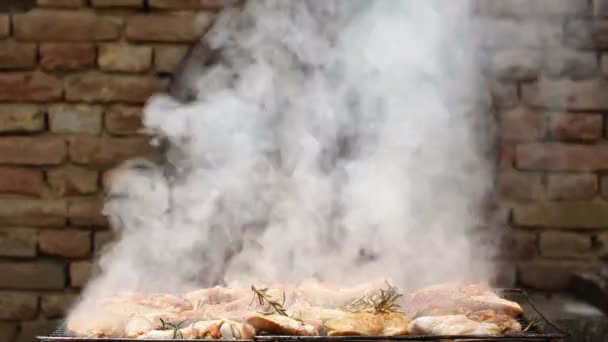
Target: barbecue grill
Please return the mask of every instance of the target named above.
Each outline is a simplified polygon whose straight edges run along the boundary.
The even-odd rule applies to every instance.
[[[492,341],[515,342],[520,341],[525,342],[558,341],[568,336],[568,333],[561,329],[548,319],[538,310],[525,291],[518,289],[498,289],[497,291],[503,296],[513,300],[518,296],[520,304],[522,298],[533,309],[533,313],[543,323],[544,328],[531,327],[526,331],[518,334],[494,336],[464,335],[444,335],[422,336],[411,335],[403,336],[289,336],[261,335],[249,340],[238,340],[244,342],[364,342],[417,341],[447,341],[470,342],[488,342]],[[59,328],[48,336],[38,336],[37,339],[41,342],[126,342],[143,341],[166,342],[190,342],[194,341],[217,342],[227,342],[222,339],[204,339],[199,340],[185,339],[161,339],[147,340],[124,338],[87,338],[70,336],[64,328]],[[525,316],[519,319],[523,329],[530,326],[530,316]]]

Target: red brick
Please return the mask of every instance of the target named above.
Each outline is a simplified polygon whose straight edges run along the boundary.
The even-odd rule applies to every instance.
[[[35,9],[24,14],[16,14],[13,18],[13,23],[14,35],[18,40],[29,41],[53,41],[60,42],[83,41],[101,41],[114,40],[120,38],[121,27],[120,22],[112,18],[107,17],[97,16],[94,12],[85,10],[73,11]]]
[[[583,171],[608,170],[608,145],[590,145],[576,144],[554,143],[531,143],[516,146],[516,166],[522,169],[537,170],[570,171]]]
[[[142,108],[137,106],[131,106],[117,105],[109,108],[105,114],[105,127],[108,132],[112,134],[121,135],[138,134],[142,128],[143,130],[142,115]]]
[[[11,193],[31,195],[39,195],[45,190],[42,170],[18,167],[4,167],[0,166],[0,193]]]
[[[144,8],[144,0],[92,0],[93,7],[102,8]]]
[[[602,202],[547,202],[518,206],[513,209],[513,219],[515,224],[519,226],[528,227],[563,228],[566,229],[593,229],[608,228],[608,203]]]
[[[587,235],[583,234],[564,232],[547,231],[540,234],[540,249],[541,255],[549,257],[562,257],[577,258],[584,257],[586,253],[588,257],[591,250],[591,237]]]
[[[212,16],[207,13],[202,13],[198,16],[191,14],[164,14],[136,15],[129,18],[127,22],[126,35],[129,40],[139,42],[147,42],[190,43],[196,41],[206,30],[212,24]]]
[[[593,198],[598,191],[598,180],[596,175],[592,174],[549,174],[547,182],[547,196],[549,199],[562,200],[583,200]]]
[[[0,74],[0,101],[5,101],[26,102],[30,101],[35,102],[41,102],[60,99],[62,95],[62,85],[59,79],[53,76],[39,72],[28,72],[26,73],[6,73]]]
[[[492,60],[493,74],[498,78],[503,80],[520,81],[528,81],[536,79],[538,76],[540,68],[540,56],[535,51],[528,49],[510,49],[508,50],[502,50],[495,53]]]
[[[9,36],[10,34],[10,19],[9,15],[4,14],[0,14],[0,38],[5,38]]]
[[[510,110],[505,110],[501,115],[501,138],[508,140],[532,140],[544,137],[546,128],[544,113],[531,110],[522,107],[518,107]]]
[[[34,294],[19,292],[0,291],[0,319],[11,320],[30,320],[36,317],[38,309],[38,296]]]
[[[0,163],[9,164],[19,164],[42,165],[60,164],[66,159],[67,153],[66,143],[63,138],[55,137],[0,137]]]
[[[147,138],[103,138],[81,137],[71,138],[70,147],[70,156],[72,161],[79,164],[90,164],[102,166],[112,166],[131,158],[136,157],[150,157],[153,153],[153,149],[150,145]]]
[[[105,71],[132,72],[142,72],[147,70],[151,67],[152,61],[152,48],[145,46],[137,46],[121,44],[109,44],[103,45],[99,48],[99,54],[98,63],[101,69]]]
[[[0,69],[26,69],[34,67],[36,63],[36,45],[31,43],[20,43],[8,40],[0,41]]]
[[[67,215],[67,203],[62,200],[46,200],[34,199],[12,198],[0,198],[0,222],[18,222],[18,220],[5,220],[5,218],[18,218],[25,217],[37,222],[36,220],[44,221],[45,218],[65,218]]]
[[[68,215],[70,220],[71,225],[78,226],[83,226],[106,227],[108,224],[107,220],[103,215],[103,200],[100,198],[80,198],[70,200],[68,211]]]
[[[171,10],[188,9],[200,9],[202,1],[200,0],[149,0],[149,7],[155,9]]]
[[[70,265],[70,272],[71,286],[79,288],[84,286],[88,280],[92,277],[94,273],[93,268],[93,264],[89,261],[79,261],[77,262],[72,262]]]
[[[51,293],[47,294],[43,294],[41,298],[41,307],[43,315],[47,318],[61,318],[67,315],[69,310],[79,297],[75,294],[69,293]]]
[[[498,191],[502,199],[516,201],[534,200],[542,198],[543,190],[541,176],[538,174],[531,174],[512,171],[499,173],[497,180],[498,184]]]
[[[97,171],[69,165],[58,168],[52,169],[47,172],[48,180],[49,184],[55,193],[60,196],[69,195],[83,195],[97,193],[99,175]]]
[[[174,46],[158,46],[154,48],[154,62],[155,68],[157,72],[163,72],[170,73],[175,72],[177,68],[182,61],[185,57],[188,51],[188,46],[180,45]]]
[[[56,133],[64,133],[87,134],[96,135],[100,133],[102,129],[102,118],[103,110],[101,106],[78,105],[72,105],[61,104],[50,106],[48,110],[50,131]]]
[[[18,327],[18,323],[16,322],[10,322],[0,321],[0,342],[13,342],[14,340],[17,335]]]
[[[66,281],[64,264],[50,260],[48,261],[20,262],[6,261],[0,261],[0,274],[4,275],[0,279],[0,288],[23,289],[30,289],[34,290],[43,289],[59,289],[64,288]]]
[[[43,110],[39,106],[27,104],[0,104],[0,133],[29,132],[38,132],[44,130],[45,126],[45,119]]]
[[[75,258],[88,256],[91,252],[91,231],[73,230],[57,230],[47,229],[45,230],[41,230],[38,239],[41,252],[51,255]]]
[[[83,7],[85,4],[85,0],[37,0],[37,4],[39,7],[64,8],[76,8]]]
[[[519,101],[517,91],[517,87],[515,83],[504,83],[492,82],[489,84],[492,100],[497,107],[502,108],[511,108],[516,106]]]
[[[143,103],[151,96],[162,91],[164,86],[161,80],[156,77],[145,75],[138,76],[130,75],[126,75],[104,74],[96,72],[89,72],[82,74],[72,74],[67,76],[65,80],[66,98],[70,101],[95,102],[114,102]]]
[[[550,135],[554,138],[560,139],[589,140],[596,140],[601,137],[603,128],[603,117],[599,114],[579,114],[557,113],[549,116],[550,120],[549,123]]]
[[[501,143],[498,162],[499,164],[499,169],[504,170],[512,169],[515,164],[515,144]]]
[[[0,256],[27,258],[32,258],[36,256],[37,252],[37,237],[38,233],[36,229],[17,227],[5,227],[0,229]]]
[[[549,80],[541,79],[537,83],[523,86],[523,98],[525,103],[531,106],[543,108],[560,109],[564,109],[577,111],[596,110],[604,110],[608,109],[608,100],[604,95],[608,89],[608,84],[602,80],[587,80],[583,81],[561,80]]]
[[[40,63],[44,69],[56,71],[70,71],[84,69],[95,65],[96,53],[94,45],[89,43],[44,43],[40,45]]]
[[[574,262],[558,261],[535,261],[523,263],[518,266],[518,279],[521,284],[527,287],[544,290],[566,290],[569,286],[572,272],[576,270],[588,269],[591,265]]]

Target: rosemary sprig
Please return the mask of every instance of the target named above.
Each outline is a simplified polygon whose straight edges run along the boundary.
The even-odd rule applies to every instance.
[[[530,321],[526,327],[522,330],[522,332],[526,332],[530,330],[533,330],[540,331],[543,329],[544,325],[543,321],[540,317],[536,317],[531,320]]]
[[[272,299],[268,293],[269,288],[263,288],[259,289],[252,285],[251,289],[254,293],[253,297],[250,303],[250,306],[256,299],[260,306],[266,306],[267,310],[258,312],[262,314],[267,315],[275,313],[284,316],[289,317],[285,308],[284,309],[285,297],[285,292],[283,291],[282,297],[282,301],[280,302]]]
[[[386,282],[387,286],[387,289],[381,289],[370,295],[359,298],[350,303],[346,308],[347,310],[352,312],[371,311],[377,313],[400,312],[400,305],[395,302],[402,296],[390,283]]]
[[[179,333],[181,339],[183,339],[184,338],[182,333],[180,329],[185,320],[177,323],[166,321],[161,318],[159,318],[162,324],[162,330],[173,330],[173,339],[177,339],[176,338]]]

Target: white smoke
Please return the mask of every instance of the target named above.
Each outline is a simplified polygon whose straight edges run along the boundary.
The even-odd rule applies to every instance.
[[[296,282],[312,278],[348,283],[385,276],[408,288],[432,281],[466,277],[493,277],[487,251],[477,241],[481,204],[490,184],[489,169],[482,148],[486,142],[482,125],[486,98],[480,95],[476,65],[475,34],[471,30],[469,1],[267,0],[254,0],[239,9],[225,10],[205,39],[212,48],[221,50],[222,62],[210,66],[197,80],[198,99],[185,106],[165,97],[152,98],[145,111],[145,125],[169,145],[166,165],[128,165],[115,176],[106,210],[122,238],[100,258],[102,272],[88,288],[89,294],[128,289],[165,291],[235,282]]]

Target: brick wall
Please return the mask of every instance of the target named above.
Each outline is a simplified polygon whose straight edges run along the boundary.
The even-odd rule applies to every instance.
[[[486,27],[484,47],[489,84],[498,125],[497,193],[500,201],[500,228],[504,236],[502,256],[507,278],[526,286],[544,289],[567,288],[570,271],[593,268],[608,258],[608,139],[605,114],[608,110],[608,52],[608,0],[479,0],[479,10]]]
[[[142,104],[151,94],[162,91],[167,85],[169,76],[186,53],[189,47],[210,24],[223,1],[202,0],[38,0],[32,9],[25,9],[27,1],[2,1],[0,16],[0,342],[33,341],[33,335],[47,332],[56,325],[88,276],[93,256],[111,237],[105,220],[100,214],[101,180],[105,171],[126,158],[153,154],[145,136],[139,134]]]

